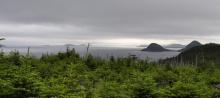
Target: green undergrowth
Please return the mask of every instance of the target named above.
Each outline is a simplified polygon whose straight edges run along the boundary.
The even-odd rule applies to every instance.
[[[210,63],[210,65],[204,67],[189,65],[183,65],[185,66],[178,65],[172,66],[164,64],[153,63],[146,60],[140,60],[132,57],[122,58],[116,58],[112,57],[109,59],[96,58],[90,55],[86,57],[82,58],[73,49],[66,52],[53,55],[44,55],[40,58],[20,55],[18,52],[11,52],[8,56],[1,52],[0,57],[0,98],[28,98],[32,97],[43,98],[216,98],[220,97],[220,91],[213,86],[220,83],[220,71],[219,67]]]

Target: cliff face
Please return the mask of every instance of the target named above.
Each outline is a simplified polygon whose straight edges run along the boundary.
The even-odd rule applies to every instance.
[[[171,51],[162,47],[162,46],[155,43],[153,43],[151,44],[146,48],[141,51],[157,52],[169,51]]]

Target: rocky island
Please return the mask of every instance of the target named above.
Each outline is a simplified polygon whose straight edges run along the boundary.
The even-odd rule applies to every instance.
[[[156,52],[170,51],[172,51],[167,49],[166,49],[160,45],[155,43],[151,43],[147,48],[142,49],[142,51]]]

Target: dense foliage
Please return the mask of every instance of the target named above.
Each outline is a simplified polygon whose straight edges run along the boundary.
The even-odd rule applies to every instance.
[[[214,65],[216,65],[220,66],[220,45],[218,44],[211,43],[209,44],[203,45],[192,48],[179,54],[178,56],[164,60],[163,60],[160,62],[171,64],[179,64],[177,65],[181,64],[183,65],[185,64],[190,65],[188,64],[194,65],[201,66],[199,67],[206,66],[210,66],[210,64],[214,63]]]
[[[20,55],[18,52],[13,52],[8,55],[1,53],[0,56],[0,98],[11,98],[44,97],[48,98],[52,97],[61,98],[215,98],[220,97],[220,91],[212,86],[219,83],[220,83],[220,69],[212,64],[203,68],[191,65],[179,66],[162,65],[155,63],[151,63],[146,60],[140,60],[132,57],[122,58],[117,58],[112,57],[108,60],[104,60],[99,58],[95,58],[89,55],[85,58],[81,58],[73,49],[63,53],[59,53],[55,55],[44,55],[40,58]]]

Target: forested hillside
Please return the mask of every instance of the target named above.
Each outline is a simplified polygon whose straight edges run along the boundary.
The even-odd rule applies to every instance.
[[[181,53],[176,57],[170,58],[165,60],[161,60],[162,63],[174,64],[191,65],[189,64],[193,65],[200,66],[200,67],[205,66],[210,66],[210,64],[212,64],[220,66],[220,46],[219,44],[209,43],[211,44],[201,45],[203,46],[198,46],[188,50]]]
[[[204,68],[189,65],[181,66],[162,65],[155,63],[151,63],[146,60],[139,60],[133,57],[121,58],[116,59],[112,57],[108,60],[104,60],[99,58],[95,58],[90,55],[84,58],[80,58],[78,54],[74,50],[68,50],[64,53],[60,53],[53,55],[45,55],[40,58],[36,58],[28,56],[22,56],[17,52],[13,52],[8,55],[1,53],[0,58],[0,98],[25,98],[29,97],[46,98],[54,97],[59,98],[215,98],[220,97],[220,91],[213,86],[220,83],[220,69],[215,64],[211,63]]]

